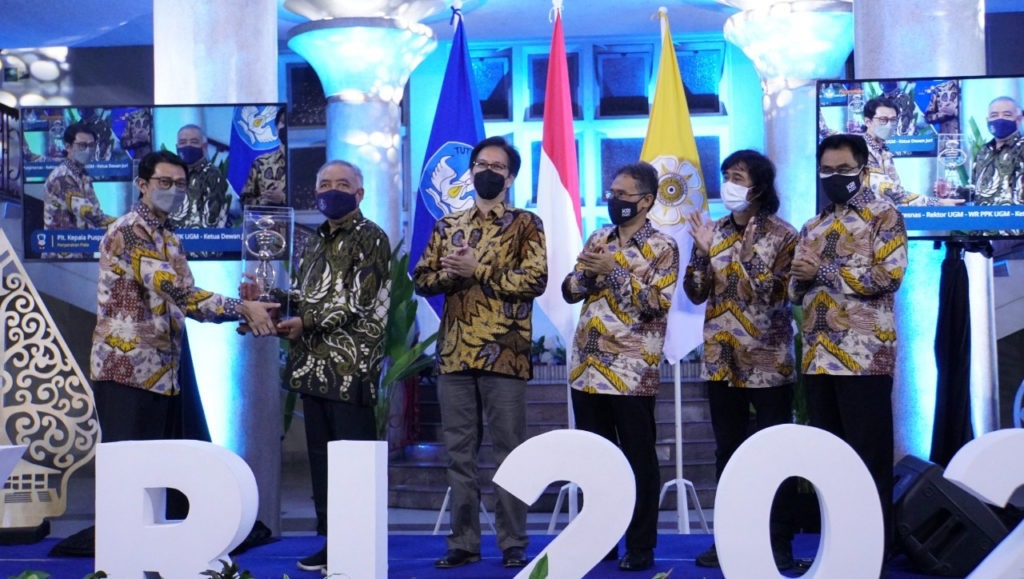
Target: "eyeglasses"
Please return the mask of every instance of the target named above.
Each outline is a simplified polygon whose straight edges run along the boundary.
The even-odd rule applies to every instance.
[[[474,161],[472,164],[472,168],[479,171],[490,170],[501,173],[506,171],[509,168],[504,163],[496,162]]]
[[[149,181],[156,181],[162,189],[170,189],[172,186],[177,189],[182,190],[186,189],[188,184],[186,179],[175,180],[168,177],[151,177]]]
[[[883,117],[877,116],[872,119],[882,126],[887,125],[891,123],[895,123],[898,119],[897,117]]]
[[[838,167],[819,167],[818,173],[820,178],[827,178],[838,174],[845,177],[853,177],[859,175],[863,168],[863,166],[853,167],[843,165]]]
[[[73,142],[72,146],[75,150],[84,151],[96,148],[96,141],[91,141],[89,142]]]
[[[636,193],[631,193],[623,191],[606,190],[602,196],[603,200],[608,201],[615,199],[622,199],[626,197],[640,197],[650,194],[642,192]]]

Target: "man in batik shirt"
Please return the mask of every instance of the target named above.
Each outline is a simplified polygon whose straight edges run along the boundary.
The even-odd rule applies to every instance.
[[[998,97],[990,103],[988,113],[988,129],[994,138],[987,142],[978,153],[973,164],[972,180],[976,188],[975,201],[977,205],[1016,205],[1024,203],[1024,139],[1020,132],[1021,110],[1016,102],[1011,97]]]
[[[886,144],[894,132],[898,118],[896,103],[884,97],[876,97],[865,104],[863,111],[866,129],[864,136],[869,151],[868,166],[871,171],[870,188],[880,197],[888,199],[897,205],[931,206],[942,205],[959,205],[964,203],[964,199],[954,198],[941,198],[924,196],[909,192],[903,187],[894,162],[894,156]]]
[[[547,266],[543,225],[538,215],[507,205],[507,194],[522,163],[518,152],[500,136],[478,142],[471,152],[470,161],[476,195],[474,206],[439,218],[412,275],[420,296],[445,295],[436,348],[439,368],[438,389],[444,442],[449,456],[448,481],[451,488],[451,533],[447,539],[447,551],[434,565],[442,569],[480,561],[480,494],[477,465],[482,418],[486,418],[498,467],[526,437],[526,383],[532,376],[531,347],[533,301],[546,290]],[[526,566],[526,504],[497,486],[495,513],[498,544],[506,567]]]
[[[331,160],[318,171],[316,181],[316,205],[326,219],[310,238],[294,273],[291,292],[275,291],[273,299],[289,303],[293,316],[278,323],[279,334],[291,342],[286,371],[286,388],[301,394],[318,535],[327,534],[328,443],[337,440],[377,440],[374,409],[383,356],[391,288],[390,275],[391,246],[385,231],[362,215],[358,207],[365,194],[362,174],[358,167],[345,161]],[[325,547],[297,562],[300,569],[311,571],[324,570],[327,563],[327,551]],[[251,284],[244,284],[243,297],[259,291]]]
[[[267,336],[277,334],[269,312],[276,308],[275,304],[229,298],[196,287],[180,241],[169,226],[168,215],[185,196],[186,165],[171,152],[161,151],[147,154],[140,163],[137,184],[141,197],[132,210],[112,223],[100,243],[97,322],[93,335],[90,370],[104,442],[179,438],[181,432],[178,372],[182,338],[186,318],[207,322],[245,320],[256,335]]]
[[[753,150],[740,150],[727,157],[721,166],[723,181],[720,198],[730,213],[714,222],[694,211],[689,217],[694,244],[683,282],[688,299],[697,304],[707,302],[703,331],[704,363],[702,377],[706,380],[712,425],[716,444],[716,479],[720,477],[732,455],[752,433],[749,419],[754,408],[756,430],[792,422],[792,397],[796,374],[793,350],[792,308],[787,296],[790,267],[796,242],[797,230],[777,215],[780,202],[775,186],[775,167],[767,157]],[[782,571],[793,566],[791,543],[794,528],[785,521],[780,502],[772,510],[771,533],[772,549],[777,567]],[[698,566],[719,567],[717,549],[713,546],[695,558]],[[795,491],[788,482],[783,491]]]
[[[81,123],[74,123],[65,130],[63,137],[65,147],[66,157],[48,176],[44,185],[44,229],[103,229],[115,219],[106,215],[101,208],[85,165],[94,160],[97,143],[96,136],[92,129]]]
[[[287,174],[285,149],[287,141],[287,131],[285,121],[286,108],[282,107],[278,110],[275,120],[278,137],[280,141],[279,148],[270,153],[257,157],[252,164],[240,197],[241,205],[246,206],[252,205],[263,206],[284,206],[287,200],[286,189]]]
[[[866,143],[860,136],[839,134],[828,137],[819,144],[817,153],[820,187],[832,202],[805,224],[800,233],[791,272],[789,294],[792,301],[802,305],[803,370],[810,424],[836,434],[851,446],[866,465],[876,485],[882,509],[887,547],[892,539],[892,513],[894,444],[891,396],[896,353],[894,295],[901,285],[907,265],[906,229],[902,215],[889,201],[878,199],[869,188],[870,173]]]
[[[562,283],[563,296],[568,303],[584,302],[573,344],[569,378],[573,411],[577,428],[601,435],[620,448],[630,464],[636,481],[636,500],[633,515],[625,534],[626,553],[619,562],[620,569],[637,572],[653,567],[657,533],[660,476],[656,445],[655,400],[660,382],[660,367],[668,314],[678,275],[679,253],[675,239],[655,229],[646,216],[654,204],[658,188],[658,172],[650,165],[643,162],[618,168],[606,196],[611,224],[595,231],[586,242],[575,267]],[[618,557],[613,550],[607,559]]]
[[[229,228],[228,211],[231,201],[227,180],[223,174],[207,160],[207,139],[202,129],[196,125],[190,124],[180,128],[177,137],[177,154],[188,166],[188,190],[186,199],[182,205],[170,218],[175,228]]]

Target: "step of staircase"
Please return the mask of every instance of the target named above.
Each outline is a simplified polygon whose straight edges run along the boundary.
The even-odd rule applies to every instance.
[[[448,459],[441,438],[440,414],[434,381],[424,381],[417,391],[418,425],[416,439],[403,448],[392,451],[389,460],[389,506],[395,508],[424,509],[440,509],[447,489],[445,468]],[[681,381],[681,395],[683,477],[693,483],[701,506],[706,509],[713,508],[715,493],[715,447],[704,384],[693,376],[694,372],[690,367],[688,376]],[[552,430],[568,428],[568,393],[563,369],[556,369],[554,373],[535,372],[541,377],[531,382],[527,389],[527,436],[532,437]],[[670,373],[663,373],[655,410],[658,441],[657,450],[663,484],[676,478],[676,433],[674,384]],[[496,467],[489,436],[485,427],[478,460],[482,499],[486,508],[492,511],[494,504],[492,478]],[[563,482],[551,484],[530,508],[530,512],[552,512]],[[663,509],[676,509],[676,491],[667,492],[661,507]]]

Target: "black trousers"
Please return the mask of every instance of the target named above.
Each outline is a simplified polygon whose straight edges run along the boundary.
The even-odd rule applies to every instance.
[[[102,431],[102,442],[143,440],[180,439],[182,431],[181,404],[180,397],[159,394],[146,390],[121,384],[113,381],[94,381],[92,384],[97,411]]]
[[[881,503],[885,533],[885,545],[891,545],[893,536],[893,486],[894,444],[893,413],[891,399],[893,380],[891,376],[883,375],[847,376],[813,374],[804,376],[811,425],[829,431],[842,439],[852,447],[867,467],[875,483]]]
[[[793,412],[792,408],[793,390],[792,384],[766,388],[732,388],[727,381],[707,381],[707,386],[711,420],[716,443],[716,479],[720,478],[724,468],[735,452],[753,433],[768,427],[792,422]],[[792,477],[784,481],[777,493],[771,512],[770,531],[773,538],[789,542],[797,531],[797,477]],[[751,406],[754,410],[754,424],[751,425]]]
[[[636,481],[636,502],[633,514],[625,535],[627,551],[653,550],[657,543],[658,502],[660,487],[660,474],[656,448],[656,426],[654,416],[655,396],[642,396],[591,394],[572,389],[571,398],[577,428],[598,434],[620,447],[631,467]]]
[[[307,395],[302,395],[303,411],[315,511],[317,519],[317,535],[327,535],[327,510],[328,464],[327,448],[328,442],[338,440],[376,440],[376,427],[373,407],[356,405]]]
[[[755,432],[774,425],[791,423],[793,414],[792,407],[793,388],[791,384],[768,388],[740,388],[730,387],[727,381],[707,381],[710,414],[716,443],[716,479],[720,477],[726,465],[740,445]],[[755,412],[754,430],[750,428],[751,406]]]
[[[182,438],[182,412],[181,397],[177,395],[165,395],[111,381],[93,381],[92,386],[102,433],[101,442],[111,442],[145,440],[173,440]],[[188,511],[188,502],[183,494],[175,489],[168,489],[166,511],[166,518],[172,520],[184,519]]]

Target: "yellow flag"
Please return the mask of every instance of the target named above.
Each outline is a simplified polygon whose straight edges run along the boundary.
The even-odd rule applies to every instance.
[[[653,105],[649,118],[649,124],[640,159],[652,164],[658,171],[660,178],[657,202],[649,215],[652,221],[664,230],[684,224],[685,213],[695,210],[708,211],[707,198],[689,113],[666,11],[661,9],[659,15],[661,25],[662,47]]]
[[[689,113],[666,11],[663,7],[659,11],[662,39],[662,47],[653,106],[649,118],[648,129],[641,154],[641,160],[651,163],[659,172],[659,189],[656,202],[648,215],[658,229],[670,235],[676,240],[680,254],[680,273],[668,318],[668,322],[663,353],[668,362],[676,363],[701,343],[705,304],[695,305],[684,295],[682,278],[691,255],[692,239],[685,216],[692,211],[708,212],[707,198]]]

